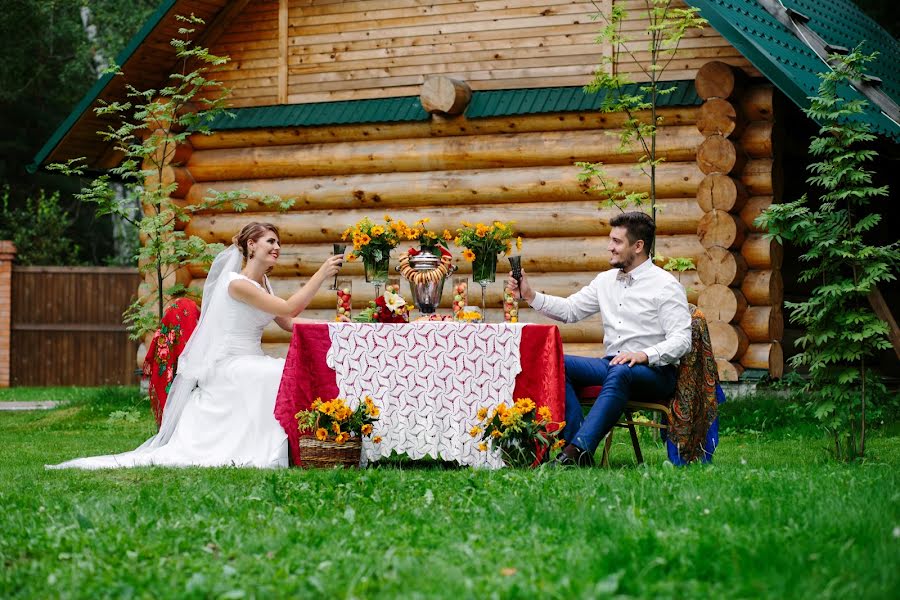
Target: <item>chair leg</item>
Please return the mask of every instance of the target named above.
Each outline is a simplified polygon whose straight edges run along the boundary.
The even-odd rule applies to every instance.
[[[611,449],[614,430],[614,427],[607,435],[601,459],[601,467],[608,467],[609,463],[608,461],[610,449]]]
[[[634,413],[628,413],[628,419],[630,422],[628,426],[629,431],[636,458],[638,465],[643,464],[643,459],[636,430],[633,423],[634,419]]]

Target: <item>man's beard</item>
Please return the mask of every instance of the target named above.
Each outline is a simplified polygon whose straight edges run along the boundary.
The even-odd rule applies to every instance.
[[[621,254],[615,257],[612,257],[610,262],[611,266],[615,268],[626,269],[630,267],[633,263],[636,255],[623,256]]]

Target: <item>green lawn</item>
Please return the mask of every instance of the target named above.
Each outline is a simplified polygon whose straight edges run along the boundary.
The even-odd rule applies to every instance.
[[[152,421],[132,390],[117,390],[107,395],[82,393],[71,406],[40,412],[0,412],[0,598],[99,597],[225,598],[295,596],[410,598],[590,598],[610,596],[685,598],[896,598],[900,592],[900,436],[881,429],[872,436],[870,458],[862,464],[838,465],[826,460],[823,439],[814,430],[783,427],[757,434],[734,433],[724,436],[714,465],[677,469],[666,463],[662,448],[645,442],[646,467],[635,468],[623,435],[614,447],[613,469],[476,472],[397,462],[365,471],[256,471],[236,469],[144,469],[95,472],[44,471],[43,464],[83,455],[132,449],[152,431]],[[107,416],[117,409],[132,415],[137,407],[143,416],[137,421]]]

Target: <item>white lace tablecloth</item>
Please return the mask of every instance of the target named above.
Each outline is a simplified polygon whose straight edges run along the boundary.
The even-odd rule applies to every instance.
[[[430,457],[457,461],[464,465],[498,467],[503,466],[498,454],[477,450],[478,439],[468,433],[478,422],[476,414],[480,407],[494,408],[501,402],[511,403],[516,377],[521,370],[520,357],[521,325],[499,324],[470,325],[447,322],[426,322],[415,325],[381,325],[377,327],[359,323],[329,323],[331,347],[326,356],[327,365],[335,370],[340,396],[356,402],[368,394],[382,410],[372,436],[382,436],[381,444],[364,441],[363,450],[368,460],[375,460],[392,452],[405,453],[415,459]]]

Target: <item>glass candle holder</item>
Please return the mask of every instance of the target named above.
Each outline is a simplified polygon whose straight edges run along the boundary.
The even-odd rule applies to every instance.
[[[352,318],[352,280],[348,279],[338,279],[336,282],[336,314],[335,321],[340,322],[350,322]]]
[[[519,307],[517,298],[508,290],[504,290],[503,301],[504,321],[508,323],[518,323],[518,311]]]
[[[454,318],[468,303],[468,277],[453,277],[453,294],[452,311]]]

